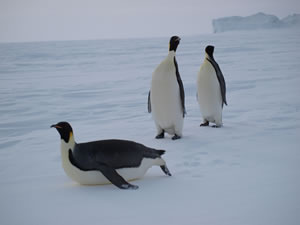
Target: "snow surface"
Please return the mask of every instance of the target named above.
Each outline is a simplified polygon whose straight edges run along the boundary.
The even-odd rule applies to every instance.
[[[162,140],[155,140],[155,127],[147,108],[147,97],[153,69],[167,54],[168,38],[88,41],[0,44],[0,224],[6,225],[21,224],[33,225],[38,224],[101,224],[105,225],[132,224],[165,224],[278,225],[300,225],[300,147],[300,42],[298,30],[270,30],[254,32],[231,32],[188,37],[183,37],[178,49],[177,58],[182,79],[185,87],[187,115],[181,140],[172,141],[170,135]],[[80,142],[111,138],[129,139],[167,151],[164,157],[173,176],[167,178],[158,167],[151,168],[143,179],[131,182],[141,187],[137,190],[121,190],[112,185],[96,186],[80,186],[68,178],[61,167],[59,134],[49,125],[64,120],[69,121],[73,126],[75,139]],[[215,58],[222,70],[226,80],[228,107],[224,106],[223,119],[224,127],[219,129],[199,127],[201,117],[196,98],[196,76],[204,55],[204,47],[209,44],[215,45]]]
[[[244,17],[238,16],[226,17],[213,20],[212,25],[213,23],[213,29],[215,33],[236,30],[251,30],[264,29],[285,28],[296,27],[300,28],[300,14],[293,14],[286,17],[280,20],[277,16],[262,13],[258,13],[253,15]]]

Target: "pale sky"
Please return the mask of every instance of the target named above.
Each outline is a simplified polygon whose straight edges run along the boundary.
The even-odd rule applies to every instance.
[[[64,40],[75,40],[140,37],[160,37],[176,35],[188,35],[208,33],[212,33],[212,19],[228,16],[247,16],[259,12],[263,12],[269,14],[273,14],[281,18],[293,13],[300,13],[300,0],[179,0],[151,0],[147,1],[141,0],[29,0],[0,0],[0,42],[33,41]]]

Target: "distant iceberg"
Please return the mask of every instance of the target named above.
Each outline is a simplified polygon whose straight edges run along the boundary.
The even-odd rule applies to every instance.
[[[285,25],[285,26],[290,27],[295,26],[300,27],[300,14],[294,14],[290,15],[286,17],[281,20]]]
[[[214,33],[221,32],[237,30],[246,30],[267,29],[279,28],[296,27],[294,26],[300,27],[300,14],[296,14],[290,15],[280,20],[277,16],[265,14],[263,13],[258,13],[253,15],[245,17],[236,16],[220,18],[219,19],[215,19],[212,21],[214,32]]]

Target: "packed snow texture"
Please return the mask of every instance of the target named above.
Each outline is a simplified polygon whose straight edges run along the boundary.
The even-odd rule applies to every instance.
[[[68,224],[141,225],[189,224],[256,225],[300,225],[300,162],[300,42],[298,30],[269,30],[256,32],[230,32],[189,37],[183,37],[177,51],[177,59],[186,94],[186,115],[182,139],[174,141],[168,135],[162,140],[155,140],[156,131],[151,115],[147,113],[147,98],[153,70],[167,54],[169,38],[29,43],[0,44],[0,224],[11,225],[19,224],[28,225],[50,224],[63,225]],[[131,182],[140,186],[138,190],[121,190],[112,185],[94,186],[82,186],[75,183],[66,176],[61,165],[59,134],[49,125],[65,120],[72,124],[77,142],[114,138],[129,139],[155,148],[167,150],[164,157],[173,176],[169,177],[163,174],[159,167],[152,167],[143,179]],[[227,94],[228,106],[224,106],[223,117],[224,127],[218,129],[210,127],[198,127],[202,121],[196,97],[196,86],[197,72],[204,58],[204,49],[207,44],[215,45],[215,58],[221,68],[227,83]]]
[[[277,16],[264,14],[265,13],[258,13],[253,15],[245,17],[238,16],[226,17],[213,20],[212,25],[213,23],[213,29],[215,33],[220,32],[230,31],[237,30],[251,30],[264,29],[285,28],[296,27],[300,28],[300,14],[293,14],[286,17],[280,20]]]

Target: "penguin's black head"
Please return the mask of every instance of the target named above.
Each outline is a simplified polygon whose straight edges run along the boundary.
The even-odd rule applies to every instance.
[[[67,122],[59,122],[59,123],[52,125],[51,128],[53,127],[56,128],[59,133],[61,137],[61,139],[62,139],[67,143],[68,143],[70,138],[73,134],[73,131],[71,125]]]
[[[176,50],[180,42],[181,38],[177,36],[172,36],[169,43],[169,51],[175,51],[176,53]]]
[[[205,50],[205,51],[208,55],[209,57],[213,59],[214,47],[215,46],[208,45]]]

